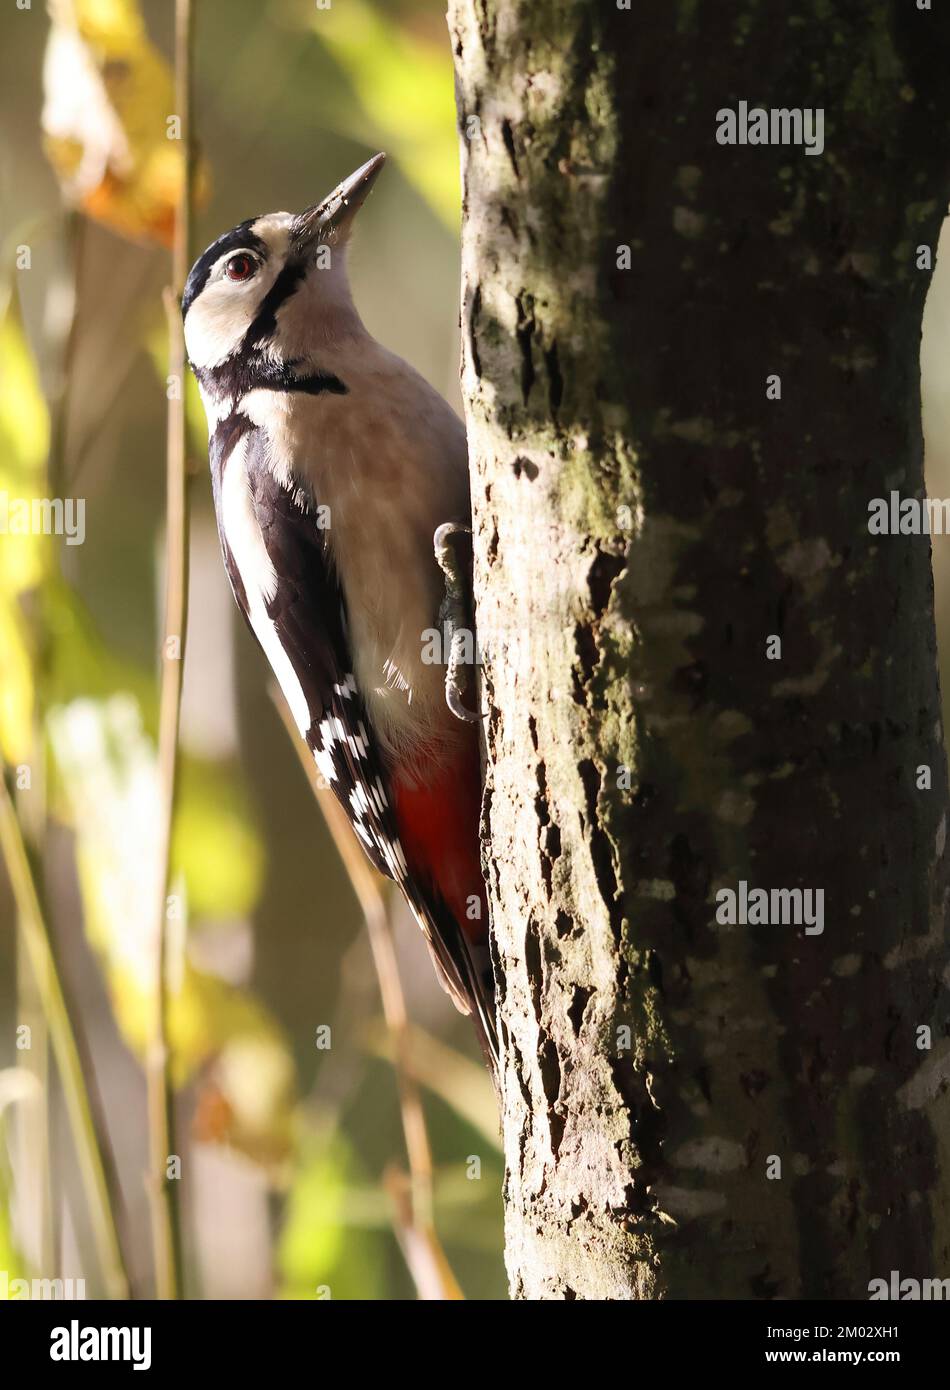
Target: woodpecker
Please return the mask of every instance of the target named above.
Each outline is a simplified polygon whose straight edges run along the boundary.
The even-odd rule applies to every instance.
[[[299,730],[374,866],[398,884],[424,934],[439,979],[461,1012],[471,1014],[489,1067],[497,1069],[497,1046],[485,894],[479,859],[480,782],[477,733],[448,709],[440,667],[425,660],[423,634],[439,625],[442,579],[433,552],[433,534],[445,522],[464,527],[471,513],[465,428],[451,407],[414,369],[368,334],[353,303],[345,258],[352,225],[385,160],[380,152],[349,176],[328,197],[297,215],[279,212],[248,219],[215,240],[190,269],[182,300],[185,342],[207,415],[212,487],[222,553],[234,596],[276,676]]]

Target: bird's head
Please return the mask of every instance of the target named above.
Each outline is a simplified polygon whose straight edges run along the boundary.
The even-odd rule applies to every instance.
[[[381,152],[361,166],[319,203],[298,214],[279,212],[247,220],[214,241],[192,266],[181,301],[188,357],[204,389],[212,389],[220,375],[219,394],[232,394],[226,379],[236,371],[246,372],[255,360],[277,365],[290,364],[307,355],[321,341],[328,342],[360,325],[348,289],[345,250],[355,215],[368,194],[386,157]]]

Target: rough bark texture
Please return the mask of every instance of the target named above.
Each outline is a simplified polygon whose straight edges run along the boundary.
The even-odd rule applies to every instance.
[[[916,247],[935,244],[948,193],[948,16],[902,4],[723,5],[687,0],[620,10],[612,0],[453,0],[448,19],[456,54],[464,173],[463,373],[473,466],[477,602],[488,718],[485,819],[503,1038],[508,1262],[513,1295],[524,1298],[867,1297],[871,1278],[950,1276],[950,1038],[948,1032],[946,787],[927,537],[868,535],[870,499],[923,493],[917,346],[929,273],[916,267]],[[740,103],[825,108],[825,152],[716,144],[716,111]],[[825,890],[824,930],[717,924],[716,891],[739,884]],[[781,375],[782,399],[766,400],[767,374]],[[917,790],[918,766],[932,768],[932,789]],[[781,636],[781,660],[766,658],[769,635]],[[932,1028],[932,1049],[918,1047],[918,1026]],[[631,247],[631,269],[617,269],[619,246]]]

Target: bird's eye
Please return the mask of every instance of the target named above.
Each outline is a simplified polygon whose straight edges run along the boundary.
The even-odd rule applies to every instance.
[[[225,269],[228,278],[234,281],[245,281],[249,279],[256,273],[257,263],[254,258],[245,253],[237,253],[226,262]]]

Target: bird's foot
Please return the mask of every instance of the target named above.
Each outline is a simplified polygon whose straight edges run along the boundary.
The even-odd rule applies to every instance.
[[[446,704],[455,717],[466,722],[480,722],[485,716],[481,713],[470,710],[464,702],[463,693],[470,680],[466,672],[466,638],[474,661],[474,635],[468,624],[470,606],[468,600],[469,586],[466,581],[466,572],[450,539],[457,534],[471,535],[471,527],[459,523],[445,522],[436,529],[433,539],[435,557],[444,576],[445,590],[439,613],[439,628],[445,633],[449,648],[446,665],[445,686]]]

